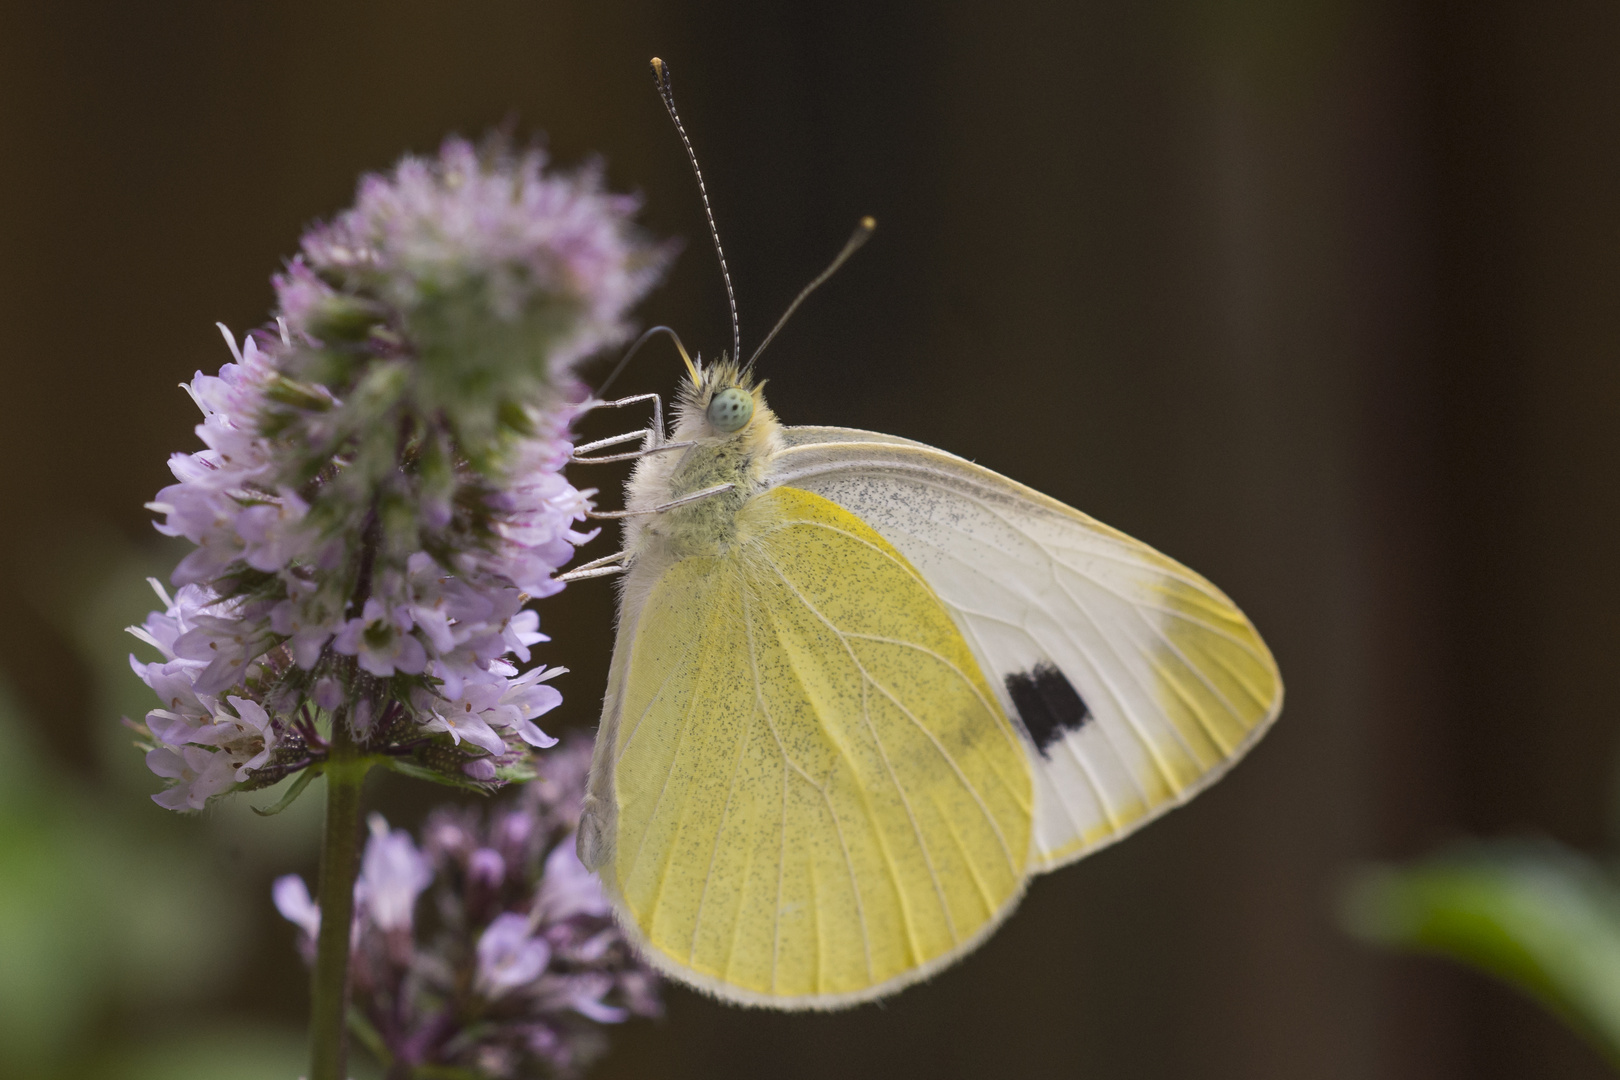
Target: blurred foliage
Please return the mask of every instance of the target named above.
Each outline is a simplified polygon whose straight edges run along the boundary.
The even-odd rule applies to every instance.
[[[143,578],[167,561],[104,542],[86,543],[43,572],[33,606],[78,646],[90,685],[98,738],[93,776],[71,770],[47,756],[40,722],[0,686],[0,950],[0,1075],[12,1080],[288,1080],[304,1062],[304,1033],[260,1019],[230,1000],[238,966],[260,951],[254,941],[269,905],[266,883],[272,873],[308,863],[322,800],[306,798],[273,822],[255,819],[243,799],[228,811],[184,818],[161,810],[149,801],[157,786],[117,719],[149,709],[149,691],[131,674],[126,659],[133,642],[121,632],[154,605]],[[256,802],[269,805],[281,793],[271,789]]]
[[[1386,946],[1450,957],[1501,979],[1535,998],[1588,1038],[1614,1064],[1620,1067],[1620,883],[1606,866],[1552,842],[1521,840],[1471,844],[1406,867],[1363,870],[1345,892],[1342,914],[1345,925],[1360,938]]]

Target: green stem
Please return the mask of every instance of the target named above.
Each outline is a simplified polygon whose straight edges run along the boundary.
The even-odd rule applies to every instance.
[[[360,844],[359,814],[363,779],[369,763],[359,756],[344,715],[334,717],[330,755],[324,771],[327,785],[327,805],[318,890],[321,919],[312,984],[310,1066],[308,1080],[347,1080],[346,1020],[349,985],[350,935],[354,904],[354,887],[359,868]]]

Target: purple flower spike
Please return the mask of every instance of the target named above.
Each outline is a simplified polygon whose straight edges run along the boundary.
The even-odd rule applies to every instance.
[[[435,157],[406,157],[390,174],[365,177],[353,208],[306,233],[299,254],[275,280],[279,309],[273,324],[241,341],[224,331],[231,358],[214,376],[198,372],[187,388],[203,417],[196,430],[204,448],[170,459],[174,480],[150,502],[159,531],[193,544],[171,577],[178,591],[133,632],[160,657],[131,663],[161,701],[140,726],[152,770],[170,783],[156,801],[173,810],[198,810],[223,793],[267,786],[324,760],[333,731],[345,724],[363,752],[415,775],[488,791],[528,775],[531,754],[556,742],[535,721],[562,700],[548,681],[562,669],[526,666],[544,637],[529,603],[563,588],[555,574],[595,532],[580,529],[590,502],[562,473],[571,453],[570,428],[586,395],[572,373],[579,361],[629,336],[629,311],[660,274],[669,250],[647,242],[632,225],[636,200],[602,190],[600,170],[548,171],[543,153],[450,138]]]

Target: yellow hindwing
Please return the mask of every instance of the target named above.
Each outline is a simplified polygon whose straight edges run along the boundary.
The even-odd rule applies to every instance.
[[[1026,753],[963,638],[933,591],[894,547],[846,510],[818,495],[783,486],[752,499],[738,514],[736,539],[723,554],[679,560],[653,586],[635,631],[615,747],[616,842],[608,885],[656,959],[724,997],[780,1005],[836,1005],[881,993],[938,967],[985,935],[1017,900],[1028,872],[1033,795]]]

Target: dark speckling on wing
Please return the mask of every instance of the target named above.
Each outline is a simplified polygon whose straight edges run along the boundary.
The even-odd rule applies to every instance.
[[[1091,715],[1083,699],[1061,671],[1049,662],[1042,660],[1028,673],[1013,673],[1006,676],[1005,683],[1020,718],[1044,758],[1049,746],[1069,732],[1079,730]]]

